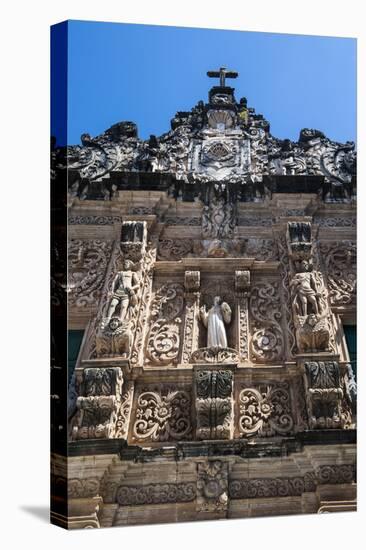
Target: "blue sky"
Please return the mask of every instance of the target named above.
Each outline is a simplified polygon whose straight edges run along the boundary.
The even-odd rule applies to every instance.
[[[208,90],[217,81],[208,78],[205,72],[224,66],[239,72],[239,77],[229,83],[235,88],[236,98],[247,97],[249,106],[265,116],[271,125],[271,132],[275,137],[297,140],[302,127],[317,128],[336,141],[356,140],[356,40],[351,38],[336,38],[281,34],[110,23],[70,21],[68,25],[68,144],[80,144],[80,135],[86,131],[95,137],[116,122],[129,119],[137,124],[140,137],[146,139],[151,134],[159,135],[170,129],[170,120],[177,110],[190,110],[201,98],[206,102]],[[62,145],[59,117],[54,117],[53,131]]]

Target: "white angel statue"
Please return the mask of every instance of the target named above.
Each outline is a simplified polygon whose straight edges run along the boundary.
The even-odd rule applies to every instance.
[[[207,313],[205,305],[200,308],[200,317],[204,325],[207,329],[207,347],[210,348],[214,347],[225,348],[227,347],[227,339],[225,325],[231,322],[231,316],[232,312],[230,306],[225,302],[221,302],[221,297],[215,296],[213,305]]]

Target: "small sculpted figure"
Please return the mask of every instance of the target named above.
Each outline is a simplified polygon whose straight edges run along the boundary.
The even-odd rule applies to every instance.
[[[117,308],[119,308],[119,313],[118,317],[121,322],[125,320],[128,312],[128,308],[137,305],[137,300],[136,291],[139,286],[139,280],[136,273],[132,269],[133,265],[130,260],[125,260],[123,264],[123,271],[119,271],[116,275],[112,287],[112,293],[104,326],[107,326],[116,312]]]
[[[231,322],[231,307],[225,302],[221,302],[221,297],[215,296],[213,305],[207,313],[206,306],[200,307],[200,317],[204,325],[207,329],[207,347],[210,348],[216,347],[223,348],[227,348],[227,339],[225,325]]]

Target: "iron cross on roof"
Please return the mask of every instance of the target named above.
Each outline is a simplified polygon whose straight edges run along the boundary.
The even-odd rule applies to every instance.
[[[238,72],[232,71],[227,70],[225,67],[220,67],[219,71],[209,71],[207,72],[207,76],[211,78],[220,78],[220,85],[221,87],[225,87],[225,79],[228,78],[237,78],[238,76]]]

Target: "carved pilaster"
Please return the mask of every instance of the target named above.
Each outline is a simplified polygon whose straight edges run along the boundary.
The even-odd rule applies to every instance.
[[[250,272],[246,270],[247,271],[235,271],[235,278],[236,304],[237,313],[236,316],[236,329],[237,347],[240,361],[247,361],[249,357],[249,330],[248,307],[248,299],[250,288]]]
[[[139,305],[138,313],[134,330],[134,339],[130,356],[130,362],[132,366],[138,366],[143,364],[144,360],[144,343],[149,328],[148,324],[149,308],[152,292],[153,268],[156,258],[156,247],[152,246],[145,255],[143,265],[143,280],[141,294],[141,299]]]
[[[124,389],[121,400],[120,406],[117,417],[116,423],[115,438],[127,439],[128,435],[130,421],[131,415],[135,383],[132,380],[124,384]]]
[[[345,428],[350,426],[351,419],[349,415],[342,405],[344,395],[341,385],[341,377],[338,361],[311,361],[305,362],[305,374],[304,378],[309,422],[310,429],[318,429]]]
[[[150,329],[148,335],[146,353],[146,362],[153,365],[163,365],[176,364],[178,361],[181,343],[181,317],[183,309],[184,299],[184,291],[182,285],[178,283],[166,283],[157,290],[151,305]]]
[[[183,340],[182,363],[189,363],[192,352],[198,347],[198,329],[197,322],[199,310],[200,294],[200,271],[185,271],[185,280],[184,284],[185,288],[185,302],[186,306],[185,311],[185,316]]]
[[[119,409],[123,382],[122,370],[116,367],[112,368],[86,368],[83,372],[83,377],[81,387],[81,394],[76,401],[77,412],[72,422],[72,439],[88,439],[103,438],[107,439],[115,437],[117,414]]]
[[[229,370],[200,370],[196,371],[195,379],[196,401],[196,435],[197,439],[231,439],[233,432],[233,399],[232,395],[233,379],[233,373]]]

